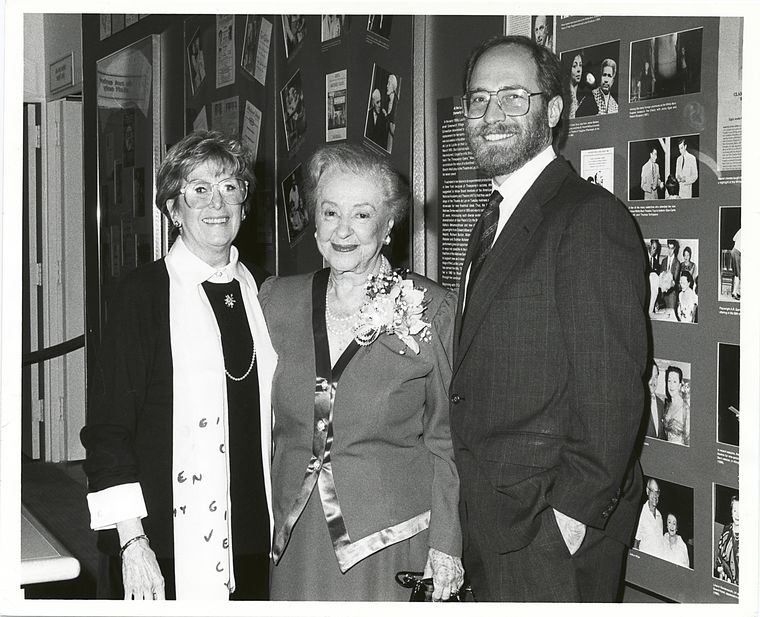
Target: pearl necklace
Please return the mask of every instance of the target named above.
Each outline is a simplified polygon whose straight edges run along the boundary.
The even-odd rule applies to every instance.
[[[238,382],[244,380],[250,373],[253,367],[255,362],[256,352],[255,343],[252,343],[252,357],[248,368],[244,375],[240,377],[235,377],[229,373],[225,366],[225,373],[228,378],[234,381]]]
[[[349,314],[342,316],[338,316],[330,309],[329,294],[330,286],[333,281],[332,271],[329,277],[325,295],[325,306],[326,326],[328,331],[336,336],[341,344],[347,339],[352,339],[357,326],[358,317],[364,302],[361,303],[358,308]],[[382,274],[389,272],[391,268],[385,257],[381,255],[379,273]]]

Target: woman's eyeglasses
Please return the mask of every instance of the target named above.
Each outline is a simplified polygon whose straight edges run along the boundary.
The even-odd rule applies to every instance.
[[[190,182],[179,191],[183,195],[188,206],[194,209],[199,209],[208,206],[212,201],[214,188],[216,187],[223,202],[228,205],[237,205],[243,203],[247,197],[248,187],[248,182],[240,178],[234,177],[230,177],[221,180],[215,183],[212,183],[201,180],[195,180]]]

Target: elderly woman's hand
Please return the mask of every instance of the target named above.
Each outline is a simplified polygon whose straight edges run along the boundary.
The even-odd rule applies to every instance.
[[[462,587],[464,580],[464,571],[460,558],[451,556],[436,549],[431,547],[429,550],[428,557],[423,576],[426,578],[432,577],[434,589],[432,597],[433,601],[446,601]]]
[[[122,558],[122,572],[125,595],[124,600],[165,600],[164,581],[154,553],[145,539],[141,539],[129,545],[123,553]]]

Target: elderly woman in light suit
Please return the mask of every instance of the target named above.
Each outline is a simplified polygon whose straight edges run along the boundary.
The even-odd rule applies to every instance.
[[[451,374],[452,325],[457,297],[432,281],[412,273],[394,273],[381,251],[395,225],[405,214],[408,203],[408,185],[383,157],[364,147],[342,144],[320,148],[308,162],[306,198],[316,224],[316,244],[329,267],[306,275],[269,279],[259,295],[279,361],[273,384],[274,417],[272,478],[275,526],[271,598],[279,600],[408,600],[409,592],[394,582],[397,571],[420,570],[434,579],[433,599],[446,599],[462,585],[461,536],[458,515],[458,481],[449,429],[447,389]],[[394,330],[394,306],[406,315]],[[384,323],[391,331],[375,328]]]

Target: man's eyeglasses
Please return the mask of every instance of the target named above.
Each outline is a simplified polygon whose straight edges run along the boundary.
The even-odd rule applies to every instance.
[[[247,197],[248,189],[248,182],[240,178],[234,177],[230,177],[221,180],[215,183],[212,183],[201,180],[195,180],[189,183],[179,191],[183,195],[188,206],[193,209],[199,209],[208,206],[212,201],[214,188],[216,187],[223,202],[228,205],[237,205],[243,203]]]
[[[501,89],[497,91],[477,90],[468,92],[461,98],[464,110],[464,116],[469,119],[477,119],[485,116],[491,97],[495,96],[498,106],[506,116],[521,116],[527,114],[530,108],[530,101],[532,96],[544,94],[543,92],[530,93],[524,89]]]

